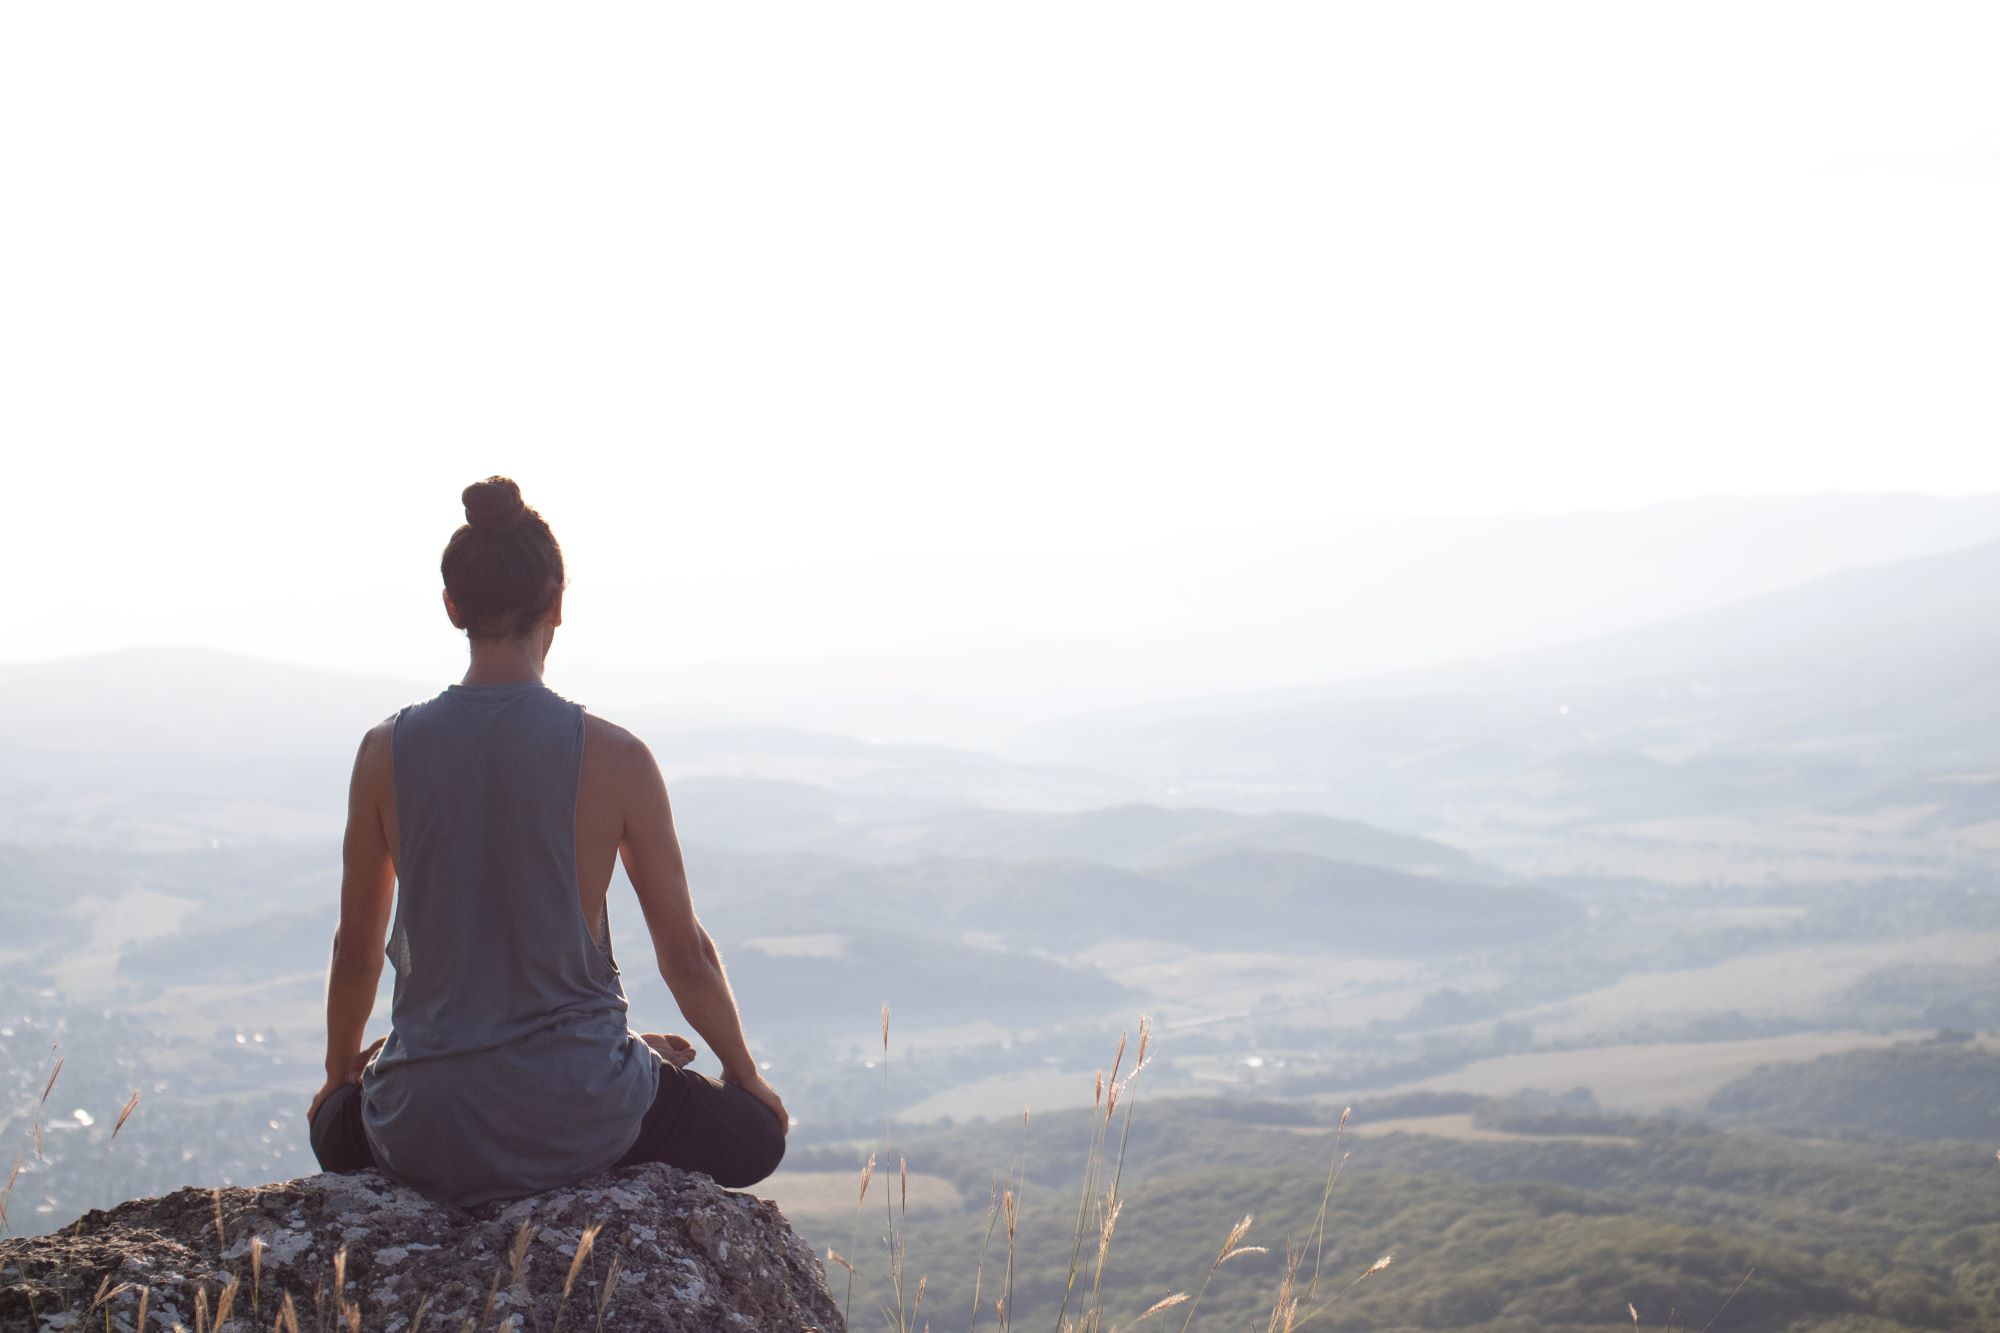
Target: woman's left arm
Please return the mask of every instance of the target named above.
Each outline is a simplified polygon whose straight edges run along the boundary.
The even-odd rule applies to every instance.
[[[326,1083],[312,1101],[309,1118],[333,1089],[359,1078],[363,1039],[383,967],[385,941],[394,902],[396,874],[382,813],[388,800],[393,800],[393,773],[390,749],[390,721],[369,730],[359,748],[350,785],[348,818],[343,844],[343,870],[339,918],[328,976],[327,1011]]]

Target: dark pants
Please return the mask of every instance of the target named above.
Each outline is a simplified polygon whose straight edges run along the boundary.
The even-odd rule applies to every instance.
[[[743,1188],[769,1177],[783,1158],[786,1139],[775,1114],[753,1095],[738,1087],[661,1062],[658,1094],[644,1117],[638,1139],[615,1167],[660,1162],[709,1175],[726,1188]],[[349,1083],[329,1094],[308,1126],[311,1145],[323,1171],[349,1172],[378,1168],[362,1127],[360,1086]]]

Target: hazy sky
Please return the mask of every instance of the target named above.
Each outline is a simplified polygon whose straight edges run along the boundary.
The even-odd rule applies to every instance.
[[[2000,246],[2000,12],[1987,5],[997,5],[993,6],[9,6],[0,17],[0,418],[13,601],[0,659],[31,659],[147,641],[199,642],[330,665],[424,671],[462,651],[433,629],[436,558],[466,481],[508,471],[557,524],[593,618],[569,637],[577,661],[653,652],[663,664],[806,656],[977,628],[980,590],[1017,573],[1054,630],[1090,618],[1062,573],[1203,533],[1282,527],[1360,512],[1469,513],[1627,506],[1692,494],[1839,490],[2000,491]]]

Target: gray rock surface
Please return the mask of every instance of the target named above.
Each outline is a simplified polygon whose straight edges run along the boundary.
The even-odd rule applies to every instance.
[[[0,1241],[0,1332],[108,1328],[135,1333],[143,1297],[147,1330],[286,1330],[286,1298],[302,1333],[332,1329],[412,1333],[420,1313],[422,1329],[460,1333],[469,1319],[476,1330],[661,1330],[844,1329],[819,1263],[773,1203],[720,1188],[707,1176],[653,1163],[606,1173],[574,1186],[509,1203],[462,1209],[437,1204],[374,1173],[312,1176],[256,1188],[190,1189],[90,1213],[55,1235]],[[580,1264],[575,1255],[591,1227],[598,1227]]]

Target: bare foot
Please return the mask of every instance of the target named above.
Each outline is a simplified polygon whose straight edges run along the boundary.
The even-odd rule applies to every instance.
[[[641,1033],[641,1039],[668,1063],[677,1067],[685,1067],[695,1058],[696,1049],[685,1037],[675,1034]]]

